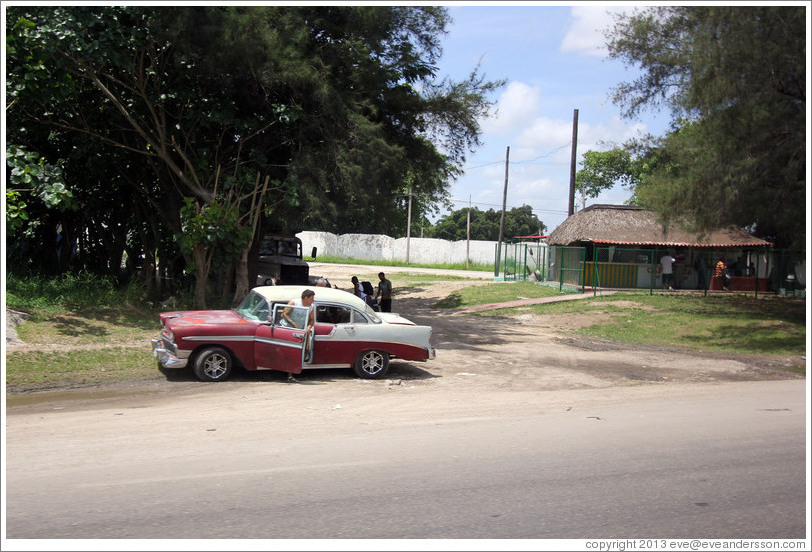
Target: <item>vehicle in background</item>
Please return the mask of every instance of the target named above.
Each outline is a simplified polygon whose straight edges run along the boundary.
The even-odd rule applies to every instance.
[[[268,234],[261,238],[257,256],[254,262],[257,271],[256,286],[279,285],[299,285],[322,286],[330,287],[330,283],[325,278],[309,275],[309,264],[303,260],[302,243],[300,238],[293,236],[287,236]],[[314,247],[310,256],[315,259],[318,250]]]
[[[273,370],[295,374],[311,369],[328,368],[351,368],[359,378],[380,379],[388,372],[390,359],[395,358],[410,361],[425,361],[435,358],[435,350],[430,343],[432,328],[415,323],[395,313],[376,312],[359,297],[340,289],[302,286],[261,286],[253,289],[235,310],[181,311],[159,313],[163,328],[159,338],[152,340],[153,355],[157,358],[161,369],[192,367],[196,376],[203,381],[221,381],[227,379],[236,364],[248,370]],[[314,301],[310,307],[289,305],[289,301],[300,298],[305,288],[315,291]],[[311,307],[315,316],[312,328],[307,323]]]

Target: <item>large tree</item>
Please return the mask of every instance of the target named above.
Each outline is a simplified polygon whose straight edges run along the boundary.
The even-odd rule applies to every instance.
[[[177,254],[166,250],[166,234],[175,235],[175,249],[198,276],[198,299],[204,301],[208,272],[220,266],[219,284],[228,286],[237,267],[237,294],[247,286],[246,255],[259,224],[291,231],[333,223],[341,230],[384,231],[406,227],[402,208],[408,185],[419,198],[441,199],[469,149],[479,144],[478,118],[491,106],[484,94],[500,84],[486,81],[475,72],[462,84],[435,80],[439,41],[449,20],[444,7],[286,7],[258,6],[152,7],[12,7],[7,10],[8,142],[61,167],[67,191],[87,201],[70,221],[77,234],[88,235],[86,225],[92,225],[99,242],[122,242],[142,250],[132,252],[150,266],[156,254],[176,258]],[[126,240],[112,237],[110,224],[126,233]],[[61,224],[52,216],[48,233]]]
[[[659,212],[666,222],[676,215],[690,215],[701,230],[732,224],[744,227],[782,247],[804,247],[807,224],[805,219],[806,157],[806,68],[805,7],[794,6],[659,6],[620,16],[607,34],[610,56],[643,69],[639,79],[619,85],[614,91],[614,99],[629,118],[648,108],[670,107],[675,127],[658,144],[659,169],[642,179],[635,190],[639,201]]]
[[[622,148],[617,147],[602,152],[591,150],[585,152],[581,162],[582,168],[576,173],[575,190],[581,197],[583,209],[587,198],[596,198],[604,191],[611,189],[617,184],[630,188],[636,187],[637,179],[633,172],[633,162],[631,154]]]

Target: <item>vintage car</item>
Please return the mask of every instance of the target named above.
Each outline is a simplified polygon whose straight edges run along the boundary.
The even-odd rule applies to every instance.
[[[357,376],[370,379],[381,378],[388,372],[390,358],[414,361],[424,361],[435,358],[435,350],[430,344],[432,327],[417,325],[398,314],[376,312],[361,299],[348,292],[332,288],[299,286],[261,286],[252,289],[238,307],[232,310],[177,311],[160,313],[162,328],[160,338],[152,340],[153,354],[163,369],[192,367],[196,376],[203,381],[221,381],[227,379],[236,363],[248,370],[273,370],[297,374],[304,369],[331,368],[352,368]],[[315,291],[314,303],[309,307],[288,305],[291,300],[300,299],[305,288]],[[310,309],[316,317],[311,329],[306,323]],[[292,319],[297,327],[289,325],[285,319]]]

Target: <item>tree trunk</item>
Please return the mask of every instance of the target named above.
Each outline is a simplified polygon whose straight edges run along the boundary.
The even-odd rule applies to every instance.
[[[196,245],[194,248],[194,256],[196,268],[194,298],[195,296],[195,308],[199,310],[206,310],[206,291],[208,283],[209,264],[207,261],[207,248],[201,247]]]
[[[248,257],[250,249],[250,246],[243,251],[240,257],[236,262],[235,272],[236,286],[235,292],[231,303],[236,306],[248,293],[251,287],[249,282],[248,265]]]
[[[234,281],[234,274],[236,263],[236,261],[231,261],[233,262],[223,269],[220,290],[219,304],[224,305],[228,304],[229,299]]]

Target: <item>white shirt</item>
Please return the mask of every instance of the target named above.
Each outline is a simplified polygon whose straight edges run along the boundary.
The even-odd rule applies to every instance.
[[[664,255],[660,260],[662,267],[662,274],[672,274],[672,263],[676,260],[669,255]]]
[[[304,327],[308,325],[309,321],[308,319],[312,318],[314,311],[315,306],[312,302],[309,308],[307,318],[302,325],[302,323],[302,321],[298,320],[296,322],[301,325],[297,325],[296,327]],[[292,306],[304,307],[301,297],[292,301]],[[285,326],[290,326],[287,320],[283,318],[281,324]]]

